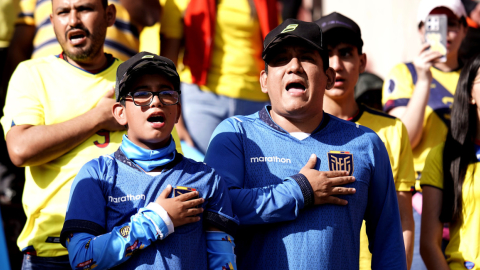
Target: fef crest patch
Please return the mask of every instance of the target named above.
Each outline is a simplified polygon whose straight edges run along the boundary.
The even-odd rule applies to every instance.
[[[127,225],[127,226],[122,227],[119,231],[121,235],[125,238],[129,235],[130,231],[130,226]]]
[[[293,31],[298,27],[298,24],[290,24],[280,33],[285,33]]]
[[[173,192],[174,196],[172,197],[176,197],[186,193],[192,192],[197,190],[194,188],[185,187],[181,186],[176,186],[178,187],[173,188]]]
[[[353,174],[354,170],[353,156],[350,152],[342,151],[329,151],[327,154],[328,158],[329,170],[332,171],[347,171],[350,176]]]

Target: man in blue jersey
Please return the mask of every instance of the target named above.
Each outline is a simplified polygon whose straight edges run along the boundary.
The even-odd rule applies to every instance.
[[[333,87],[335,75],[333,70],[328,67],[328,55],[320,28],[314,23],[288,19],[266,36],[262,55],[266,65],[260,80],[262,91],[268,93],[272,104],[252,115],[232,117],[221,123],[213,134],[205,161],[218,172],[227,183],[234,210],[242,225],[242,233],[236,237],[236,248],[238,269],[358,269],[360,228],[365,218],[370,246],[373,254],[372,269],[407,269],[396,195],[388,155],[382,142],[374,132],[367,128],[338,119],[323,112],[323,98],[325,90]],[[325,197],[345,200],[345,204],[323,204]],[[342,181],[347,184],[340,186],[330,184]]]
[[[117,69],[116,95],[118,103],[113,106],[113,114],[118,123],[128,128],[121,145],[115,153],[90,160],[78,173],[72,185],[68,207],[60,241],[68,250],[71,266],[75,269],[107,269],[118,265],[118,269],[235,269],[233,236],[239,223],[234,215],[226,186],[212,169],[204,164],[185,158],[175,150],[175,142],[170,134],[180,115],[179,90],[180,80],[172,60],[142,51],[122,64]],[[195,215],[203,213],[203,207],[205,211],[200,218]]]

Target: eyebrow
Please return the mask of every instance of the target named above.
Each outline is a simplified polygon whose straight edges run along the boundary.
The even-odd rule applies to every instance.
[[[175,90],[174,87],[168,84],[160,84],[158,87],[162,90],[164,90],[166,88],[169,90]],[[150,86],[148,85],[141,85],[132,90],[135,91],[147,89],[150,89]]]

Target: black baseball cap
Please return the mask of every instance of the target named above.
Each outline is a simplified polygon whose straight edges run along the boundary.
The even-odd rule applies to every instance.
[[[269,52],[272,52],[272,48],[289,38],[297,38],[303,40],[313,48],[319,51],[320,55],[327,55],[327,61],[328,59],[328,55],[324,46],[323,41],[322,31],[317,24],[311,22],[307,22],[295,19],[289,18],[282,23],[267,34],[264,40],[263,45],[264,47],[262,55],[263,60],[268,63],[268,61],[270,58]]]
[[[116,102],[120,101],[122,97],[126,95],[128,92],[125,86],[132,78],[136,78],[136,75],[140,75],[144,74],[147,69],[150,75],[152,70],[158,71],[158,73],[166,76],[174,86],[174,90],[180,92],[180,78],[176,70],[176,66],[170,59],[148,52],[141,52],[131,57],[131,58],[119,65],[116,74],[116,85],[115,90]]]
[[[338,38],[347,40],[358,46],[363,46],[363,41],[361,37],[361,32],[360,28],[354,21],[347,17],[337,12],[334,12],[330,14],[325,16],[314,22],[322,29],[322,31],[325,35],[329,35],[334,32],[339,32],[346,33],[342,37],[338,37]]]

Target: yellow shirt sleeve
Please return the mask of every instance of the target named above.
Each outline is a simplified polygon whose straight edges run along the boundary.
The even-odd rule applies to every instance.
[[[443,190],[443,155],[444,143],[441,144],[431,149],[426,159],[425,165],[421,175],[420,184],[422,186],[427,185],[436,187]]]
[[[394,165],[392,169],[396,172],[395,181],[396,191],[411,191],[411,187],[415,185],[415,174],[413,160],[413,156],[411,146],[409,140],[408,134],[406,128],[400,119],[396,119],[396,125],[397,133],[400,134],[400,139],[399,152],[397,156],[399,160],[395,160]]]
[[[402,104],[402,99],[408,103],[408,99],[412,96],[414,90],[414,86],[411,74],[406,65],[404,64],[399,64],[394,67],[386,78],[384,82],[383,88],[382,103],[387,111],[392,108],[399,106],[406,106],[406,104]]]
[[[36,0],[20,0],[19,5],[19,12],[16,19],[15,24],[24,24],[31,25],[35,26],[34,15],[36,4]]]
[[[183,38],[183,17],[187,6],[190,0],[161,0],[161,2],[163,9],[161,20],[161,28],[160,33],[166,37],[174,39],[179,39]]]
[[[44,125],[44,109],[42,104],[38,97],[37,92],[38,88],[37,86],[42,82],[34,83],[38,79],[38,75],[31,71],[28,65],[29,61],[20,63],[13,74],[9,83],[4,110],[4,115],[1,121],[4,131],[5,136],[13,125],[21,125],[25,124],[32,125]]]

